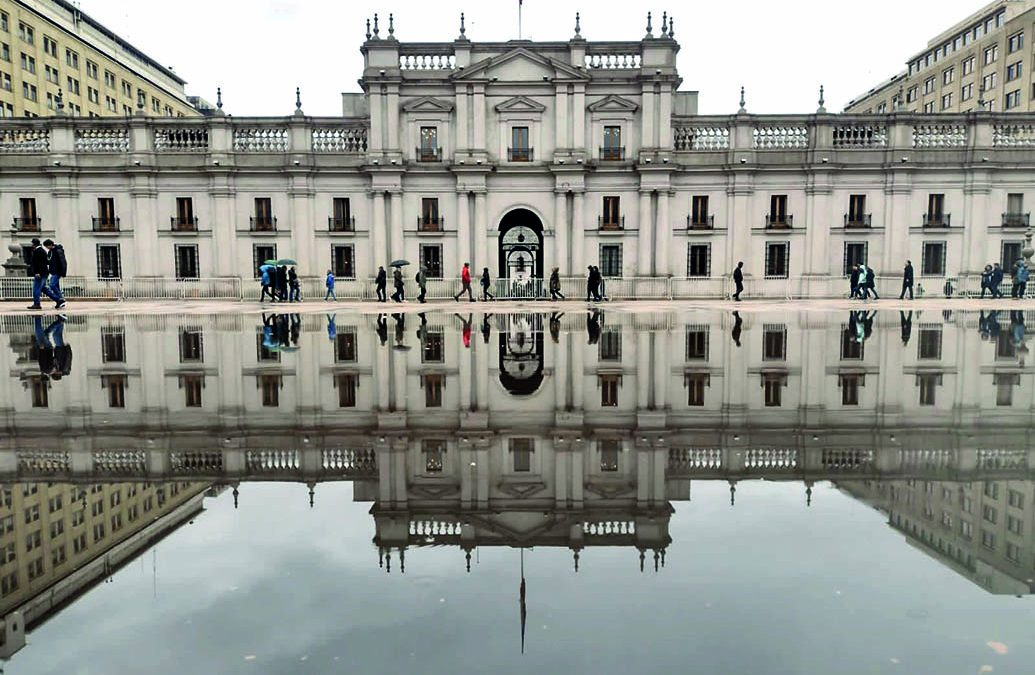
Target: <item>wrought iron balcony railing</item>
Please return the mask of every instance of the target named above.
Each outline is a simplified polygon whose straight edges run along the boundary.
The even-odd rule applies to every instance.
[[[175,232],[196,232],[198,229],[199,221],[198,217],[184,218],[177,216],[173,216],[171,219],[171,229]]]
[[[250,217],[250,229],[254,232],[272,232],[277,230],[277,218],[273,216]]]
[[[534,162],[534,148],[508,148],[508,162]]]
[[[691,230],[707,230],[714,229],[714,215],[700,215],[695,216],[692,214],[687,216],[687,228]]]
[[[775,216],[767,213],[766,220],[766,229],[789,229],[793,227],[793,215],[783,214],[776,214]]]
[[[598,216],[598,228],[603,231],[611,231],[624,230],[625,224],[625,216],[612,217]]]
[[[24,218],[19,218],[17,217],[13,219],[13,229],[18,232],[40,232],[42,225],[42,219],[38,217]]]
[[[1030,213],[1004,213],[1002,216],[1002,227],[1022,227],[1027,228],[1030,224]]]
[[[871,227],[872,223],[872,214],[853,214],[849,213],[844,215],[844,227],[851,229],[866,229]]]
[[[115,232],[120,231],[120,218],[116,217],[94,217],[92,220],[92,229],[96,232]]]
[[[923,228],[948,228],[951,224],[951,214],[939,213],[931,214],[925,213],[923,217]]]
[[[330,232],[355,232],[355,216],[339,217],[332,216],[328,218],[328,227]]]
[[[603,161],[623,161],[625,158],[625,146],[604,146],[600,148],[600,159]]]
[[[417,221],[417,230],[420,232],[440,232],[444,230],[445,221],[444,217],[439,216],[433,217],[418,216]]]
[[[438,162],[442,161],[442,152],[440,147],[417,147],[415,150],[415,155],[418,162]]]

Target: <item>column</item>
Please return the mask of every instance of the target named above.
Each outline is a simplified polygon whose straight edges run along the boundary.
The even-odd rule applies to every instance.
[[[569,255],[567,231],[568,227],[567,218],[567,195],[562,191],[556,191],[555,196],[555,204],[553,228],[554,232],[553,245],[553,254],[551,260],[545,267],[547,277],[553,266],[560,268],[562,274],[566,274],[570,266],[568,261]]]
[[[232,193],[222,191],[211,196],[210,201],[212,209],[209,223],[202,223],[198,226],[203,229],[211,229],[213,234],[210,245],[214,246],[212,254],[214,272],[213,276],[224,276],[235,277],[242,276],[241,271],[233,255],[224,255],[219,253],[236,250],[236,236],[234,214],[234,197]],[[165,221],[164,214],[160,214],[159,226]],[[246,257],[250,260],[252,252],[248,251]]]
[[[475,227],[474,248],[471,258],[472,270],[482,267],[493,267],[489,263],[490,257],[487,248],[487,237],[488,223],[487,204],[485,192],[476,192],[475,197]]]
[[[459,399],[461,416],[468,411],[472,410],[472,387],[475,383],[475,376],[477,369],[473,354],[469,350],[461,349],[459,354],[458,365],[458,374],[460,393]],[[474,341],[472,337],[472,345]]]
[[[581,150],[585,153],[586,147],[585,118],[586,117],[585,88],[584,84],[579,83],[574,85],[574,96],[572,116],[572,134],[571,145],[576,151]]]
[[[637,265],[636,275],[642,277],[651,276],[653,255],[653,224],[651,216],[651,192],[641,190],[639,197],[639,218],[638,222]]]
[[[650,358],[650,333],[645,331],[637,331],[636,336],[636,350],[637,368],[636,375],[637,397],[637,411],[649,410],[650,398],[650,381],[651,377]]]
[[[806,192],[807,215],[805,244],[807,248],[805,260],[805,268],[804,272],[806,276],[814,275],[825,276],[831,274],[831,261],[838,258],[831,258],[829,249],[831,236],[830,232],[832,223],[830,211],[830,192],[825,189],[815,189]]]
[[[672,149],[672,106],[673,92],[666,86],[658,98],[659,107],[660,109],[658,117],[660,121],[659,128],[659,138],[658,147],[667,150]]]
[[[586,272],[585,236],[585,219],[584,212],[585,192],[577,192],[574,196],[574,211],[573,222],[571,226],[571,267],[566,273],[573,276],[583,276]]]
[[[457,126],[455,142],[457,151],[465,151],[469,146],[469,111],[468,98],[466,94],[466,86],[462,85],[457,88],[456,94]]]
[[[990,184],[979,176],[975,176],[974,184],[964,189],[965,209],[963,224],[964,228],[962,255],[958,269],[960,274],[980,274],[989,253],[987,244],[988,218],[990,218],[988,207]],[[952,267],[948,266],[947,273],[952,275]],[[998,255],[993,253],[992,259],[997,259]]]
[[[476,84],[474,94],[474,108],[473,112],[474,116],[474,150],[486,151],[486,105],[484,85],[480,84]]]
[[[373,206],[371,236],[375,273],[377,265],[387,265],[391,260],[386,253],[386,221],[384,193],[380,190],[373,192]]]
[[[474,352],[474,363],[475,367],[474,380],[477,386],[476,391],[477,398],[475,402],[480,410],[485,411],[489,410],[488,392],[489,392],[488,384],[490,375],[490,361],[491,355],[488,347],[483,344],[477,346]]]
[[[399,137],[400,118],[399,113],[399,96],[398,85],[389,85],[386,104],[386,121],[388,140],[388,151],[400,152]]]
[[[403,231],[403,204],[402,193],[397,191],[390,194],[390,215],[391,223],[389,231],[390,250],[388,255],[392,259],[403,257],[406,255]]]
[[[641,149],[652,148],[656,147],[655,138],[655,97],[653,91],[653,85],[650,83],[644,83],[642,89],[642,100],[643,104],[642,108],[641,129]]]
[[[454,265],[445,264],[446,269],[460,269],[464,261],[469,261],[471,257],[471,242],[469,196],[465,190],[457,193],[456,205],[457,221],[457,235],[456,260]]]
[[[555,412],[565,411],[567,407],[567,394],[570,377],[568,358],[568,334],[563,333],[559,336],[558,343],[552,345],[554,354],[553,362],[554,376],[554,404]]]
[[[368,151],[372,154],[379,154],[383,152],[383,141],[382,136],[384,124],[382,109],[382,100],[377,87],[372,87],[369,97],[369,104],[371,123],[371,127],[368,142]]]
[[[555,90],[555,100],[554,104],[555,112],[555,151],[569,147],[568,140],[568,127],[567,110],[568,106],[567,93],[567,84],[562,85],[558,85]]]
[[[653,383],[655,408],[662,411],[667,409],[667,397],[669,381],[669,355],[677,352],[673,350],[669,340],[670,332],[652,333],[652,346],[654,374]]]
[[[573,334],[571,338],[572,350],[570,354],[571,358],[572,398],[572,410],[578,412],[582,412],[584,408],[584,395],[588,380],[591,380],[592,392],[597,390],[596,374],[587,379],[584,370],[584,362],[585,350]],[[584,286],[579,286],[579,293],[584,292]]]
[[[655,243],[656,251],[654,272],[657,276],[666,277],[670,275],[670,267],[672,251],[671,241],[673,228],[670,219],[670,195],[668,190],[660,190],[659,195],[658,210],[658,220],[656,228]]]
[[[156,195],[151,188],[134,186],[131,190],[133,225],[133,237],[134,251],[128,251],[122,246],[120,252],[123,277],[142,276],[151,277],[162,276],[162,268],[159,267],[157,259],[159,244],[157,233]],[[170,249],[164,255],[171,257],[173,252],[170,245]],[[229,223],[221,226],[233,229],[233,224]],[[127,265],[131,256],[133,260],[131,265]]]

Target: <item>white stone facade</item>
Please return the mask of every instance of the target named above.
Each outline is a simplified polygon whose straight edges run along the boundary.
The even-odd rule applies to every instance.
[[[667,22],[662,32],[635,42],[533,42],[475,43],[462,36],[453,42],[413,44],[372,34],[364,44],[363,96],[345,95],[346,117],[243,118],[4,121],[0,125],[0,212],[25,222],[24,199],[33,199],[39,234],[65,243],[72,276],[133,278],[253,278],[255,260],[270,253],[297,259],[303,276],[320,277],[332,266],[340,277],[368,280],[380,265],[397,258],[426,263],[436,277],[455,278],[465,260],[498,278],[543,278],[555,267],[576,278],[596,264],[607,277],[718,280],[743,259],[750,287],[759,295],[782,295],[794,283],[805,296],[841,295],[846,259],[865,260],[885,278],[900,274],[906,259],[912,259],[919,282],[940,293],[946,279],[979,273],[986,264],[1018,257],[1035,191],[1035,116],[994,114],[850,116],[825,113],[796,116],[696,116],[696,92],[680,92],[675,62],[678,45]],[[722,295],[724,285],[703,285],[700,295]],[[24,245],[34,229],[21,227],[12,239]],[[641,295],[666,295],[642,285]]]

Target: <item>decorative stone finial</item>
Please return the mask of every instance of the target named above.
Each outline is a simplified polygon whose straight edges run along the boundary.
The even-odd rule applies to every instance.
[[[294,112],[295,116],[300,116],[304,115],[302,109],[302,105],[300,91],[300,87],[296,87],[296,108]]]
[[[466,572],[470,574],[471,568],[471,560],[472,558],[470,550],[467,550],[465,555],[466,561]]]
[[[370,40],[372,36],[371,29],[371,23],[370,19],[366,19],[366,40]]]
[[[730,496],[730,506],[733,507],[735,506],[735,501],[736,487],[734,481],[729,482],[730,488],[729,486]]]
[[[640,572],[642,573],[644,572],[645,556],[645,549],[639,549],[639,564]]]
[[[460,39],[464,39],[466,34],[465,19],[465,14],[462,12],[460,16]]]
[[[811,506],[812,496],[813,489],[811,484],[808,484],[806,491],[806,506],[809,507]]]
[[[63,99],[63,91],[60,87],[55,100],[56,114],[62,117],[65,113],[65,107]]]
[[[649,38],[653,37],[652,30],[653,32],[652,21],[652,13],[648,12],[647,16],[646,37]]]
[[[740,90],[740,107],[737,114],[746,114],[746,103],[745,88],[743,85]]]
[[[575,549],[573,553],[574,569],[574,573],[578,573],[579,569],[580,553],[578,549]]]
[[[389,25],[388,29],[389,39],[392,39],[394,36],[394,14],[390,12],[389,19]]]
[[[663,14],[663,19],[661,33],[662,31],[662,37],[666,37],[668,34],[668,16],[666,10]]]
[[[580,14],[579,12],[576,13],[575,34],[576,39],[581,36]]]
[[[820,113],[826,113],[825,104],[825,89],[823,85],[820,85],[819,94],[819,106],[817,112]]]
[[[221,87],[217,87],[217,99],[216,106],[218,110],[223,110],[223,104]]]
[[[1035,231],[1029,228],[1025,234],[1025,245],[1021,252],[1026,264],[1030,269],[1032,262],[1032,258],[1035,257],[1035,248],[1033,248],[1033,236],[1035,236]]]
[[[234,510],[238,509],[239,503],[239,487],[235,484],[232,491],[234,506]]]
[[[373,39],[379,39],[379,17],[377,13],[374,14],[373,31]]]
[[[315,492],[315,483],[309,483],[308,488],[309,486],[309,504],[310,508],[314,508]]]
[[[668,36],[670,39],[674,39],[674,16],[669,18],[669,27]]]

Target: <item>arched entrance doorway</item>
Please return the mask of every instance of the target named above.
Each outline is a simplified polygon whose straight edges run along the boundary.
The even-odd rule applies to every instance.
[[[531,396],[539,390],[544,380],[545,360],[543,326],[543,316],[536,314],[517,314],[506,317],[506,329],[500,335],[499,364],[499,379],[505,390],[513,396]]]
[[[499,275],[501,279],[517,280],[542,279],[544,275],[543,246],[543,225],[538,216],[529,210],[520,208],[508,212],[501,221],[499,227]]]

